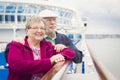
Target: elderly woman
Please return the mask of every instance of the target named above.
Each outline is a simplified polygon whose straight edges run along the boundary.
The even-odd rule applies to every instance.
[[[74,58],[75,56],[75,52],[70,49],[66,47],[62,50],[59,52],[58,52],[54,50],[54,46],[49,42],[44,40],[45,30],[45,24],[43,20],[38,17],[34,17],[36,16],[29,18],[26,24],[26,30],[25,28],[26,34],[26,36],[23,43],[18,42],[14,41],[11,42],[9,48],[8,58],[9,70],[8,80],[40,80],[41,77],[49,70],[53,67],[54,63],[56,63],[60,61],[70,60]]]

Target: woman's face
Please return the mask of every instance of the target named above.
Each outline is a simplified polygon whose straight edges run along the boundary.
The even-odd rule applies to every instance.
[[[39,41],[43,40],[45,33],[45,26],[43,22],[39,23],[41,22],[35,22],[31,24],[30,28],[26,30],[27,35],[29,39],[31,39],[35,41]]]

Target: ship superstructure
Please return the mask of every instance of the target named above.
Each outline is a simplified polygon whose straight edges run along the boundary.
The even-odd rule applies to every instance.
[[[70,32],[65,30],[70,30],[75,28],[78,27],[77,22],[78,22],[76,18],[77,17],[76,14],[75,10],[69,7],[64,6],[59,4],[54,3],[53,1],[39,0],[18,0],[20,1],[16,0],[1,0],[0,3],[0,37],[1,35],[0,40],[0,42],[8,42],[12,40],[16,37],[24,36],[25,34],[24,27],[25,29],[25,23],[28,17],[35,15],[38,15],[42,10],[47,9],[54,11],[58,16],[59,16],[57,21],[58,21],[57,29],[60,31],[68,32]],[[80,28],[80,25],[79,26]]]

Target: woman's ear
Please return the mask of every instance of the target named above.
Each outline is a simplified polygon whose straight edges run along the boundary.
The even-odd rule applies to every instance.
[[[27,37],[28,33],[28,29],[25,29],[26,35]]]

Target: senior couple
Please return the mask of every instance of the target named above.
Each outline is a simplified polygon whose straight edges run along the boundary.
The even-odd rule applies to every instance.
[[[67,60],[73,61],[76,63],[80,63],[82,60],[82,52],[77,49],[73,44],[71,40],[65,35],[57,32],[55,31],[57,23],[56,21],[57,19],[57,15],[53,12],[49,10],[43,10],[39,15],[40,17],[33,16],[28,19],[26,24],[25,27],[26,35],[24,39],[17,39],[9,43],[9,50],[8,57],[9,71],[8,80],[40,80],[41,77],[47,72],[55,65],[59,63],[63,63]],[[41,17],[43,18],[40,18]]]

